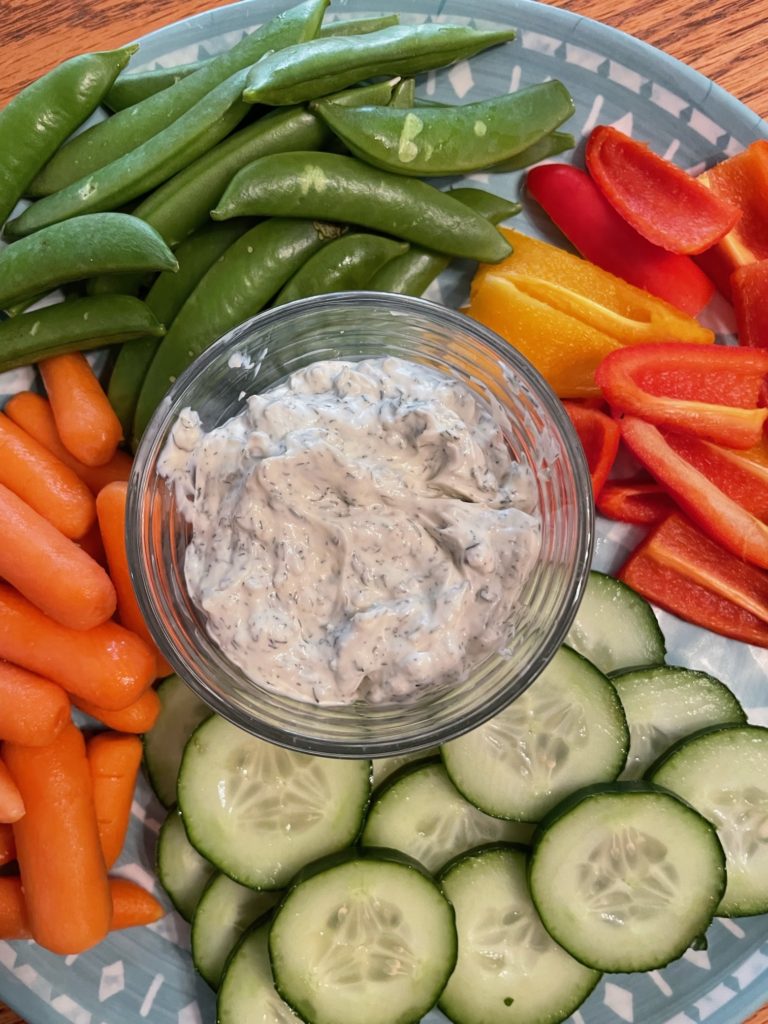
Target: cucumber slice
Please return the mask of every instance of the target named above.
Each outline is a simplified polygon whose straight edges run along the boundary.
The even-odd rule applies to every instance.
[[[387,779],[406,765],[439,758],[440,752],[439,747],[433,747],[421,752],[390,757],[373,759],[372,764],[372,782],[374,789],[379,786]]]
[[[176,909],[186,921],[191,921],[203,891],[216,871],[213,865],[198,853],[188,840],[181,815],[177,810],[171,810],[160,831],[156,853],[156,864],[158,877]]]
[[[677,793],[714,824],[726,853],[728,885],[717,913],[722,916],[744,916],[768,912],[768,728],[746,725],[718,728],[697,734],[676,745],[651,770],[652,781]]]
[[[485,812],[500,818],[532,822],[539,821],[554,805],[574,790],[588,784],[615,780],[625,764],[630,737],[622,707],[612,683],[585,658],[563,646],[529,689],[498,715],[473,731],[443,745],[443,759],[452,782],[465,798]]]
[[[606,674],[633,668],[662,664],[666,655],[665,641],[652,607],[646,600],[625,584],[605,574],[592,570],[590,574],[580,607],[565,639],[566,644],[584,656]]]
[[[529,873],[531,895],[544,925],[556,942],[587,967],[610,972],[645,971],[661,967],[680,956],[708,927],[725,890],[725,858],[714,828],[704,817],[670,793],[647,784],[627,782],[581,790],[557,807],[536,833]]]
[[[276,913],[268,939],[275,986],[283,999],[310,1024],[412,1024],[434,1006],[455,964],[458,949],[453,909],[432,878],[415,863],[391,858],[387,851],[373,851],[366,855],[354,854],[329,860],[310,869],[313,873],[298,882],[289,892]]]
[[[680,739],[704,728],[716,725],[746,723],[746,715],[733,693],[721,682],[707,673],[674,666],[661,666],[654,668],[640,669],[615,675],[612,679],[625,710],[630,732],[630,746],[626,767],[620,779],[639,779],[661,754]]]
[[[162,804],[168,809],[176,803],[176,784],[185,744],[197,725],[212,714],[210,707],[197,697],[178,675],[171,675],[162,681],[157,689],[161,704],[161,711],[154,726],[144,737],[144,762],[151,787]]]
[[[222,718],[213,716],[197,727],[186,745],[178,781],[178,799],[189,839],[199,852],[234,880],[253,888],[282,889],[305,863],[350,845],[359,833],[370,796],[370,762],[316,757],[280,748],[244,732]]]
[[[300,1024],[300,1020],[280,998],[274,986],[269,958],[268,943],[271,920],[258,923],[246,933],[234,950],[226,965],[217,999],[217,1024]]]
[[[531,838],[533,830],[530,826],[490,817],[465,800],[452,784],[443,765],[437,761],[404,768],[386,784],[372,804],[361,839],[364,846],[389,848],[400,851],[413,858],[431,872],[436,872],[455,856],[478,845],[499,840],[525,842]]]
[[[254,890],[240,885],[225,875],[218,874],[213,877],[200,898],[195,911],[191,933],[191,944],[193,961],[198,971],[213,989],[219,988],[226,959],[245,931],[277,903],[282,896],[280,892]]]
[[[565,1020],[588,996],[601,977],[600,972],[583,966],[555,943],[543,927],[531,899],[526,877],[526,850],[498,844],[477,849],[454,860],[441,875],[442,888],[455,910],[459,947],[458,963],[440,998],[438,1007],[456,1024],[553,1024]]]

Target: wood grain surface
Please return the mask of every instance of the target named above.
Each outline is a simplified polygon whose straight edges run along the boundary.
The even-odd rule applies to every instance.
[[[665,51],[704,73],[764,118],[768,120],[768,62],[765,53],[768,0],[624,0],[547,0],[555,5],[604,22]],[[224,5],[216,0],[0,0],[0,107],[29,82],[72,54],[118,46],[172,21]],[[0,1004],[0,1024],[23,1024],[18,1016]],[[768,1024],[768,1004],[745,1023]]]

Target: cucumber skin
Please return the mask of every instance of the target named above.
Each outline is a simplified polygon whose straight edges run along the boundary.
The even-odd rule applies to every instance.
[[[742,729],[750,726],[746,720],[742,723],[725,723],[706,727],[679,739],[658,757],[648,768],[643,777],[651,785],[665,789],[652,781],[653,777],[659,769],[688,743],[703,736],[723,732],[729,732],[735,729]],[[677,794],[673,794],[682,802],[688,804],[685,800]]]
[[[458,854],[444,865],[435,877],[440,884],[450,870],[466,859],[470,859],[482,853],[496,851],[494,850],[505,851],[509,850],[523,853],[528,857],[532,848],[521,843],[498,841],[479,845],[471,849]]]

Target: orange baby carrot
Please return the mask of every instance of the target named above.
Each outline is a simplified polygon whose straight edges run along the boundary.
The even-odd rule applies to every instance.
[[[13,824],[24,816],[25,808],[22,796],[16,784],[11,776],[5,763],[0,758],[0,823]]]
[[[69,723],[52,744],[42,747],[27,747],[14,744],[4,744],[4,759],[24,801],[26,813],[14,826],[17,855],[32,936],[40,945],[58,954],[77,954],[95,945],[106,935],[111,925],[112,905],[106,870],[100,844],[84,738],[76,726]]]
[[[0,584],[0,657],[52,680],[69,692],[109,710],[124,708],[135,701],[154,680],[156,667],[154,654],[139,637],[110,620],[87,631],[72,630],[55,622],[6,584]]]
[[[69,353],[43,360],[39,367],[51,406],[59,436],[65,447],[81,462],[88,466],[102,466],[112,458],[122,437],[122,427],[102,387],[82,353]]]
[[[75,542],[66,537],[47,520],[0,483],[0,520],[3,532],[3,542],[0,546],[0,575],[36,606],[57,622],[78,630],[89,629],[109,619],[114,613],[117,603],[115,589],[105,571]]]
[[[21,429],[4,414],[0,412],[0,482],[15,493],[69,538],[76,539],[84,535],[95,520],[95,505],[93,496],[81,479],[46,448]]]
[[[111,877],[110,882],[113,908],[112,931],[130,927],[147,925],[153,923],[163,917],[166,913],[165,909],[154,896],[130,880],[118,877]]]
[[[3,866],[14,861],[16,857],[15,842],[13,836],[13,827],[9,824],[0,824],[0,866]]]
[[[96,498],[97,517],[111,578],[117,593],[117,603],[119,622],[142,638],[155,650],[158,664],[157,676],[167,676],[173,671],[156,646],[139,608],[130,576],[125,540],[127,483],[117,481],[105,486]]]
[[[27,391],[18,393],[8,400],[4,408],[6,415],[77,474],[86,484],[94,495],[109,483],[115,480],[129,480],[132,464],[132,457],[126,452],[118,449],[110,460],[102,466],[91,467],[84,464],[74,457],[66,448],[59,437],[50,404],[46,398],[36,393]]]
[[[26,905],[19,876],[2,876],[0,880],[0,939],[9,941],[31,938],[31,934]]]
[[[98,564],[106,569],[106,556],[98,527],[98,523],[95,523],[87,532],[84,536],[78,539],[77,543],[81,549],[93,559]]]
[[[109,710],[101,708],[78,697],[73,697],[73,704],[79,709],[110,728],[122,732],[137,734],[148,732],[156,722],[161,709],[161,703],[156,691],[150,687],[134,702],[125,708],[118,710]]]
[[[87,752],[93,787],[93,796],[102,850],[107,868],[112,866],[121,853],[128,828],[137,775],[141,763],[143,748],[141,741],[137,736],[126,735],[115,732],[105,732],[93,736],[87,743]]]
[[[52,742],[70,720],[70,703],[66,693],[61,687],[47,679],[5,661],[0,661],[0,739],[25,745],[38,746]]]

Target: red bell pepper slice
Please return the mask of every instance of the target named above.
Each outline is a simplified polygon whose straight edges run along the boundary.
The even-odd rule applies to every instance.
[[[673,514],[655,528],[630,556],[618,574],[620,579],[650,601],[683,619],[724,636],[768,648],[768,574],[744,562],[723,549],[680,514]]]
[[[737,324],[738,340],[741,345],[768,348],[768,258],[744,266],[735,270],[731,276],[731,293]]]
[[[617,349],[602,360],[594,377],[613,409],[638,416],[652,423],[691,433],[730,448],[749,448],[760,442],[768,415],[768,408],[762,406],[768,363],[768,351],[727,346],[694,346],[683,343],[659,343]]]
[[[722,490],[703,473],[678,454],[661,431],[655,426],[636,417],[627,416],[620,423],[621,435],[633,454],[674,499],[678,505],[703,531],[736,556],[764,568],[768,568],[768,527]]]
[[[613,483],[606,483],[602,489],[596,502],[598,512],[607,518],[636,525],[652,525],[660,522],[674,511],[676,507],[674,502],[660,484],[653,482],[636,482],[622,481]]]
[[[647,146],[611,126],[599,125],[591,132],[585,151],[586,164],[591,177],[614,208],[634,229],[650,242],[674,253],[696,254],[708,249],[734,228],[742,214],[739,208],[716,194],[704,184],[667,160],[657,155]]]
[[[757,519],[768,520],[768,468],[741,456],[738,452],[703,440],[694,436],[661,429],[661,433],[669,446],[688,463],[701,473],[725,494]]]
[[[542,207],[583,257],[602,268],[666,301],[692,316],[700,312],[715,293],[713,284],[690,257],[668,252],[644,238],[620,216],[585,172],[569,164],[542,164],[531,169],[526,178],[528,192]]]
[[[620,440],[620,434],[617,422],[600,410],[565,400],[563,404],[575,428],[584,450],[591,478],[593,493],[595,499],[599,495],[607,479],[616,457]]]

